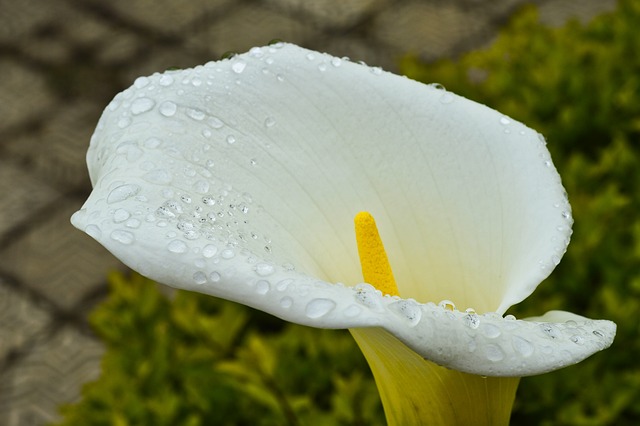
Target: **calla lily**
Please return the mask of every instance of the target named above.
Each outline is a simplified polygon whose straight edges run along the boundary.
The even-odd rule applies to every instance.
[[[158,282],[243,303],[289,321],[314,327],[351,329],[372,368],[390,424],[507,423],[519,377],[547,372],[575,363],[610,345],[616,332],[614,323],[557,311],[524,321],[503,315],[510,306],[524,300],[557,265],[568,244],[572,221],[566,194],[540,134],[495,111],[434,86],[426,85],[343,59],[281,43],[194,68],[142,77],[108,104],[92,138],[87,157],[93,192],[71,221],[132,268]],[[372,213],[380,232],[367,214],[357,243],[352,220],[361,210]],[[387,260],[390,267],[379,274],[374,270]]]

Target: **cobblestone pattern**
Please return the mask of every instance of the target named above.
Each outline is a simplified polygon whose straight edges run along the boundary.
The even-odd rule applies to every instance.
[[[58,419],[57,405],[77,400],[82,383],[97,377],[103,348],[87,326],[86,315],[106,293],[105,281],[106,271],[124,267],[88,237],[72,228],[67,218],[79,207],[91,189],[83,160],[88,141],[102,109],[116,93],[129,86],[135,77],[172,67],[188,67],[218,58],[227,51],[242,52],[277,38],[395,71],[398,56],[409,51],[430,59],[456,55],[490,43],[499,27],[526,1],[520,0],[236,0],[194,0],[187,2],[164,0],[0,0],[0,227],[0,424],[10,426],[42,425]],[[585,20],[614,6],[613,0],[539,0],[542,20],[556,26],[573,16]]]

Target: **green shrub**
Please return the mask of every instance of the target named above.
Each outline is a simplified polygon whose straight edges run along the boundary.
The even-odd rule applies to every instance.
[[[562,28],[550,29],[540,24],[535,8],[522,10],[488,50],[472,52],[455,61],[450,60],[427,64],[410,55],[402,61],[403,71],[411,77],[426,82],[438,82],[450,90],[490,106],[538,130],[547,137],[554,162],[561,174],[572,205],[575,222],[572,241],[561,264],[530,298],[514,309],[516,316],[535,315],[550,309],[570,310],[591,317],[612,319],[618,323],[618,335],[611,348],[574,367],[537,377],[522,379],[512,420],[517,425],[571,425],[640,424],[640,369],[637,362],[640,354],[640,174],[640,1],[622,0],[615,12],[597,17],[586,26],[572,21]]]
[[[622,0],[616,12],[598,17],[586,26],[573,21],[560,29],[549,29],[538,23],[536,11],[530,7],[518,15],[490,48],[465,55],[458,60],[426,64],[411,56],[402,61],[403,72],[425,82],[439,82],[450,90],[493,107],[544,133],[572,203],[575,222],[573,240],[560,266],[533,296],[513,310],[517,316],[537,315],[549,309],[570,310],[587,316],[611,319],[619,323],[618,335],[613,347],[576,366],[545,375],[522,379],[512,420],[517,425],[640,425],[640,366],[640,320],[640,118],[640,1]],[[346,332],[315,330],[283,323],[251,309],[198,294],[179,292],[172,298],[164,297],[151,282],[137,276],[129,279],[111,276],[112,295],[93,314],[90,321],[107,346],[101,379],[86,386],[82,402],[65,408],[63,425],[244,425],[319,424],[373,425],[385,422],[374,384],[362,355]]]
[[[91,324],[106,344],[107,350],[102,362],[103,373],[99,380],[85,385],[81,403],[63,407],[64,420],[59,425],[152,425],[156,426],[243,425],[382,425],[384,417],[376,388],[365,360],[347,331],[316,330],[284,323],[270,316],[240,305],[195,293],[177,291],[172,299],[164,296],[153,282],[138,275],[128,278],[114,273],[110,278],[111,295],[90,315]]]

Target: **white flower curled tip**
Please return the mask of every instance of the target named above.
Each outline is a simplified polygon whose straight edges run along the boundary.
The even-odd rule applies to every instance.
[[[571,319],[579,325],[550,324],[560,337],[541,336],[538,324],[500,319],[508,307],[526,298],[558,263],[567,246],[571,224],[570,207],[543,141],[536,132],[490,109],[440,89],[289,44],[279,44],[199,67],[138,78],[133,86],[116,96],[102,115],[86,157],[94,190],[72,221],[129,266],[162,283],[237,301],[297,323],[329,328],[383,327],[424,357],[449,367],[481,375],[521,376],[543,372],[576,362],[611,344],[615,330],[613,323]],[[378,219],[401,295],[425,302],[448,299],[493,315],[480,315],[477,329],[470,314],[378,295],[365,289],[329,284],[340,281],[352,285],[362,281],[351,218],[360,210],[372,211]]]

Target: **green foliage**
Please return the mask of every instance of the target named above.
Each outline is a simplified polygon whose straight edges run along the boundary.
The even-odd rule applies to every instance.
[[[383,423],[384,416],[375,385],[369,373],[367,364],[350,335],[345,331],[316,330],[284,323],[269,316],[237,304],[190,292],[177,292],[170,298],[163,295],[156,284],[138,275],[128,278],[114,273],[110,278],[111,294],[91,315],[91,324],[106,344],[107,350],[102,362],[103,375],[97,381],[86,385],[80,403],[62,408],[64,419],[59,426],[84,425],[165,425],[169,426],[232,425],[374,425]]]
[[[531,297],[515,309],[516,316],[538,315],[549,309],[569,310],[587,316],[615,320],[618,325],[618,335],[612,347],[573,367],[542,376],[524,379],[521,383],[512,422],[519,425],[571,425],[640,424],[640,368],[637,361],[640,356],[639,314],[640,310],[640,54],[640,1],[622,0],[615,12],[597,17],[586,26],[572,21],[562,28],[550,29],[538,23],[536,10],[531,7],[521,11],[490,48],[465,55],[457,60],[426,64],[414,57],[403,59],[403,71],[411,77],[426,82],[438,82],[450,90],[490,106],[536,129],[546,136],[555,163],[562,176],[572,205],[575,222],[571,245],[561,264]]]

